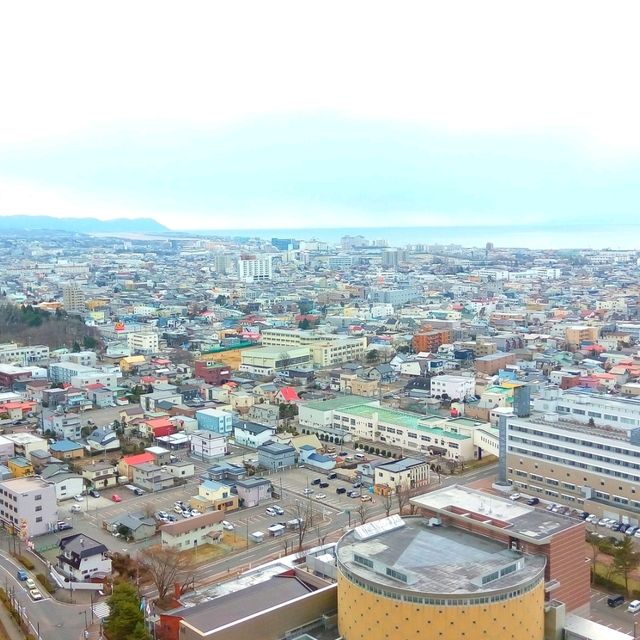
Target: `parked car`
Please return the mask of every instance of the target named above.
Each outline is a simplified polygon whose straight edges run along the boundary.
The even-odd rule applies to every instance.
[[[136,496],[140,496],[145,494],[145,492],[143,489],[136,487],[133,491],[133,492]]]
[[[315,497],[316,500],[321,500],[326,498],[327,497],[326,494],[320,493],[318,494],[316,494]]]
[[[17,579],[21,581],[25,581],[28,579],[28,575],[25,570],[20,569],[16,571],[16,575]]]
[[[100,493],[96,490],[95,489],[91,489],[88,494],[94,498],[98,498],[100,497]]]
[[[30,589],[35,589],[38,587],[37,586],[34,580],[30,578],[28,578],[25,583],[27,588]]]
[[[360,496],[360,495],[359,491],[349,491],[347,495],[351,498],[356,498]]]
[[[319,487],[321,488],[325,488],[329,487],[329,483],[327,482],[320,482]]]
[[[351,485],[355,488],[359,488],[362,487],[362,483],[360,482],[356,482]]]
[[[69,530],[73,528],[72,525],[64,521],[59,521],[56,527],[58,531]]]
[[[337,487],[336,489],[336,493],[339,494],[343,494],[347,491],[345,487]]]
[[[223,529],[228,531],[232,531],[234,530],[234,526],[231,522],[224,520],[222,522]]]
[[[332,472],[327,475],[327,479],[332,480],[337,478],[337,474],[336,472]]]
[[[122,497],[117,494],[113,494],[110,499],[114,502],[118,503],[122,501]]]
[[[522,497],[520,493],[513,493],[509,495],[509,499],[515,501],[519,500]]]
[[[266,514],[271,516],[275,516],[278,515],[276,511],[273,507],[267,507],[265,511]]]
[[[536,497],[532,497],[527,500],[526,504],[531,506],[539,504],[540,500]]]
[[[618,606],[624,603],[624,596],[619,594],[617,595],[613,595],[608,597],[607,602],[608,606],[613,608]]]
[[[313,485],[318,485],[322,482],[321,478],[316,478],[311,481],[312,486]]]
[[[272,509],[276,512],[277,515],[284,515],[285,512],[283,508],[278,505],[272,505]]]
[[[74,498],[73,499],[78,502],[82,502],[84,499],[82,495],[76,495],[72,497]]]
[[[179,505],[175,505],[174,508],[174,512],[178,514],[180,514],[183,512],[183,508]]]
[[[77,504],[75,504],[71,506],[70,511],[72,513],[77,513],[81,512],[81,506]]]
[[[368,495],[362,495],[361,497],[361,501],[364,502],[371,502],[372,500],[372,496],[367,494]]]
[[[314,493],[314,490],[311,488],[306,488],[303,490],[303,494],[308,496]]]

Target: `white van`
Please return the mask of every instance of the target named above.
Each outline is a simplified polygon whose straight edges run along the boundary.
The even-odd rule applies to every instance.
[[[640,600],[634,600],[630,602],[628,606],[627,611],[632,613],[636,613],[640,611]]]
[[[363,460],[367,458],[366,457],[365,454],[361,453],[356,453],[355,456],[355,458],[359,460]]]

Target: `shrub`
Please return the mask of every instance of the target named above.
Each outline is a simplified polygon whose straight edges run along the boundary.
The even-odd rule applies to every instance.
[[[56,585],[44,574],[38,572],[37,577],[39,581],[45,588],[49,593],[54,593],[56,590]]]
[[[33,570],[34,568],[34,564],[28,557],[21,555],[17,557],[18,561],[27,569],[29,570]]]

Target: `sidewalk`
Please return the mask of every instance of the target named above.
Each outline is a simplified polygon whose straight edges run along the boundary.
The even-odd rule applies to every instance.
[[[24,640],[25,636],[19,628],[3,604],[0,603],[0,622],[7,636],[8,640]]]

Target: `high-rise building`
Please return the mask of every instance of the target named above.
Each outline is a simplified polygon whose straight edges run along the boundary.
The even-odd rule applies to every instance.
[[[267,281],[272,279],[272,256],[267,256],[243,255],[238,259],[238,278],[244,282],[250,282]]]
[[[69,282],[63,286],[63,303],[64,309],[68,312],[83,312],[85,309],[85,298],[81,287],[75,282]]]

